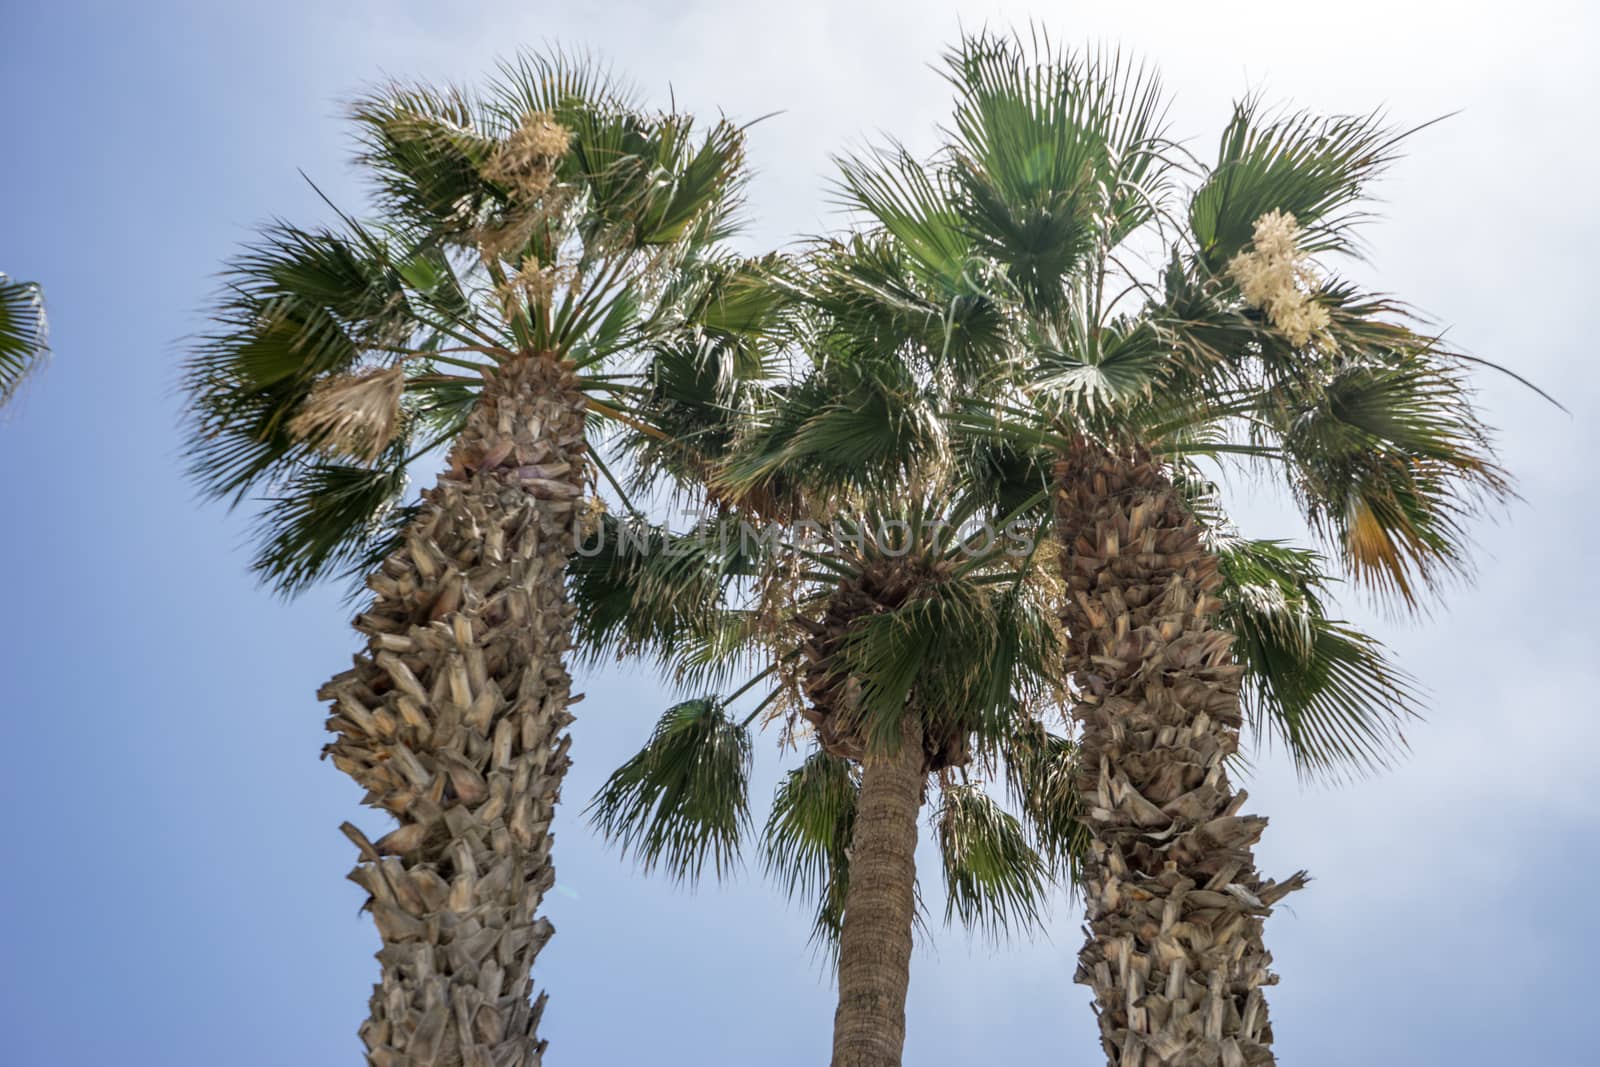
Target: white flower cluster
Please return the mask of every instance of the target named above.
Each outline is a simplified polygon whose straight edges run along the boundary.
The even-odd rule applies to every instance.
[[[1252,248],[1235,255],[1228,265],[1228,272],[1237,284],[1246,303],[1264,312],[1270,322],[1297,347],[1304,346],[1327,329],[1330,321],[1327,309],[1315,299],[1316,277],[1298,246],[1300,230],[1295,217],[1289,213],[1275,210],[1262,215],[1254,222]]]
[[[510,206],[503,215],[480,226],[475,236],[484,255],[495,259],[514,256],[518,250],[525,247],[539,223],[560,210],[562,198],[556,184],[556,171],[560,161],[570,148],[571,132],[546,113],[534,112],[525,116],[520,126],[505,137],[479,169],[483,177],[501,187],[510,200]]]
[[[557,123],[547,113],[535,112],[526,116],[521,125],[502,142],[480,170],[485,178],[502,186],[516,198],[528,202],[536,200],[549,190],[553,183],[556,164],[570,146],[571,132]]]

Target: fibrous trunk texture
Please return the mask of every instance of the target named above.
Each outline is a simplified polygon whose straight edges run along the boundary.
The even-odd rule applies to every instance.
[[[1305,883],[1304,871],[1280,883],[1262,881],[1251,853],[1267,819],[1239,814],[1247,796],[1230,785],[1223,763],[1239,744],[1241,668],[1232,661],[1230,635],[1217,627],[1218,561],[1203,547],[1202,530],[1163,468],[1142,451],[1115,453],[1082,441],[1059,462],[1057,510],[1066,593],[1063,617],[1070,639],[1069,665],[1076,688],[1081,767],[1075,783],[1094,839],[1085,870],[1088,925],[1076,980],[1092,987],[1107,1062],[1118,1067],[1238,1067],[1274,1063],[1263,987],[1275,983],[1262,937],[1263,920],[1277,900]]]
[[[563,573],[575,543],[574,513],[584,471],[583,401],[568,368],[544,357],[533,357],[499,368],[488,382],[440,477],[397,548],[367,581],[374,600],[354,625],[368,640],[353,669],[331,680],[319,694],[333,703],[327,755],[367,791],[365,803],[393,815],[400,826],[373,845],[348,823],[345,829],[363,851],[351,878],[370,893],[368,904],[382,939],[381,972],[361,1034],[373,1067],[536,1067],[545,1049],[536,1032],[546,995],[530,1001],[532,964],[554,928],[535,914],[553,881],[550,825],[568,761],[570,678],[563,664],[572,619]]]
[[[862,778],[850,854],[850,872],[840,938],[838,978],[839,1000],[835,1018],[832,1067],[899,1067],[905,1038],[905,1005],[913,940],[917,819],[923,800],[927,773],[921,735],[914,721],[908,719],[901,745],[893,753],[869,753],[862,763]]]

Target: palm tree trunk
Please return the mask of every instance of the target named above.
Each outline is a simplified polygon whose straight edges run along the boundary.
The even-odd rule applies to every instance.
[[[368,639],[353,668],[328,682],[319,695],[334,702],[326,755],[367,790],[364,803],[394,815],[400,826],[374,845],[346,823],[363,856],[350,877],[369,892],[368,905],[382,938],[381,972],[361,1034],[373,1067],[535,1067],[543,1056],[537,1028],[546,995],[531,1003],[531,967],[554,927],[535,914],[553,881],[550,825],[568,760],[571,687],[562,659],[571,639],[564,571],[575,542],[573,523],[585,462],[583,399],[569,370],[547,358],[531,357],[499,369],[487,384],[442,473],[399,546],[367,580],[374,601],[353,625]]]
[[[882,754],[870,753],[862,760],[862,779],[850,852],[849,879],[840,938],[838,979],[839,997],[835,1018],[832,1067],[900,1067],[905,1035],[905,1009],[915,913],[915,858],[918,815],[923,802],[926,772],[919,725],[909,718],[898,751]]]
[[[1261,1065],[1274,1063],[1263,988],[1276,982],[1262,938],[1263,921],[1273,903],[1305,882],[1303,871],[1280,883],[1262,881],[1251,853],[1267,819],[1239,814],[1247,795],[1231,787],[1223,762],[1239,745],[1241,669],[1231,659],[1231,637],[1216,626],[1218,567],[1202,543],[1201,528],[1162,467],[1145,452],[1118,454],[1081,441],[1058,464],[1057,516],[1067,594],[1063,616],[1070,638],[1069,665],[1076,688],[1081,767],[1075,784],[1094,839],[1085,869],[1088,933],[1075,980],[1092,987],[1107,1063],[1124,1067]]]

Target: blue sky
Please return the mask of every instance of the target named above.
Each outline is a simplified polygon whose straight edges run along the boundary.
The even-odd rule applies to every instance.
[[[21,4],[5,15],[0,57],[8,152],[0,183],[0,269],[46,284],[57,357],[0,420],[1,590],[0,810],[9,813],[0,897],[0,1017],[8,1064],[352,1064],[376,948],[338,822],[361,814],[355,787],[316,757],[324,738],[314,690],[354,649],[337,589],[281,603],[246,574],[243,519],[197,501],[179,471],[173,388],[181,338],[194,330],[220,260],[265,217],[323,218],[297,167],[344,204],[360,205],[338,102],[382,74],[471,78],[508,50],[551,40],[600,49],[655,99],[765,121],[753,131],[752,249],[829,226],[828,154],[886,130],[925,147],[947,99],[929,64],[962,26],[1040,21],[1061,41],[1116,41],[1160,64],[1177,98],[1176,125],[1208,154],[1231,97],[1250,88],[1323,110],[1387,107],[1401,123],[1461,112],[1418,138],[1393,175],[1363,277],[1431,312],[1461,347],[1515,367],[1561,398],[1569,417],[1492,375],[1480,383],[1524,499],[1480,531],[1482,578],[1422,623],[1395,624],[1353,602],[1350,613],[1380,629],[1432,695],[1428,720],[1408,732],[1414,752],[1392,772],[1342,789],[1302,786],[1274,753],[1258,753],[1250,806],[1273,817],[1260,857],[1268,874],[1309,867],[1317,880],[1268,924],[1282,984],[1271,999],[1283,1062],[1310,1067],[1370,1058],[1404,1064],[1578,1062],[1593,1056],[1587,979],[1600,929],[1589,888],[1600,874],[1597,784],[1595,506],[1586,464],[1599,450],[1589,273],[1600,229],[1588,191],[1600,160],[1592,129],[1600,78],[1590,60],[1600,18],[1579,3],[1412,5],[1358,1],[1308,10],[1283,3],[944,5],[876,0],[807,3],[316,4]],[[587,679],[558,839],[559,888],[547,902],[559,932],[539,962],[552,1064],[819,1064],[827,1053],[832,994],[806,944],[807,918],[754,876],[693,894],[638,875],[603,849],[576,816],[583,799],[642,738],[667,696],[649,677],[619,669]],[[913,964],[908,1064],[1096,1062],[1086,993],[1070,983],[1079,917],[1063,902],[1045,940],[997,947],[933,925]],[[1296,535],[1283,504],[1240,487],[1235,497],[1250,534]],[[778,767],[774,743],[760,748],[758,791]]]

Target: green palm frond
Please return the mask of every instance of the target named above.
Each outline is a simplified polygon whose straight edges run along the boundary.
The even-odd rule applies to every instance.
[[[1054,456],[1045,449],[1020,447],[998,435],[971,432],[969,427],[954,423],[952,433],[961,496],[956,505],[957,509],[1007,518],[1008,522],[996,524],[1010,532],[1031,532],[1048,510]]]
[[[455,357],[433,352],[453,343],[442,339],[435,317],[446,318],[460,291],[447,265],[436,265],[427,294],[409,284],[426,259],[405,256],[354,222],[343,231],[299,229],[280,222],[229,264],[225,291],[213,315],[218,330],[198,340],[186,365],[190,472],[207,493],[239,503],[256,493],[264,498],[256,570],[280,591],[296,592],[338,566],[366,555],[373,530],[401,503],[408,457],[458,426],[477,389],[478,376],[454,374]],[[295,431],[294,418],[311,405],[318,387],[346,376],[395,366],[401,352],[417,353],[404,367],[405,380],[393,438],[374,460],[357,464],[331,452],[319,434]]]
[[[664,473],[686,488],[702,485],[713,466],[730,452],[743,410],[751,404],[745,382],[738,378],[737,354],[721,347],[687,341],[655,345],[642,376],[641,391],[632,400],[640,416],[640,426],[623,428],[620,446],[634,461],[628,480],[631,489],[644,490],[656,486]]]
[[[37,283],[17,281],[0,272],[0,405],[10,399],[25,379],[48,355],[48,326],[40,289]]]
[[[1418,714],[1419,698],[1413,679],[1391,663],[1383,646],[1345,621],[1329,617],[1324,600],[1327,564],[1317,553],[1276,542],[1223,537],[1214,544],[1224,580],[1220,623],[1234,635],[1234,655],[1245,669],[1244,704],[1253,731],[1263,743],[1282,742],[1303,775],[1332,779],[1384,766],[1404,745],[1403,727]]]
[[[841,176],[840,199],[847,205],[863,212],[887,233],[903,256],[910,277],[923,287],[951,297],[980,295],[975,272],[981,267],[968,230],[956,209],[944,175],[919,163],[903,148],[896,145],[859,157],[838,159]]]
[[[362,161],[373,175],[384,211],[413,228],[446,242],[472,244],[487,223],[513,224],[532,206],[517,202],[516,192],[484,175],[500,143],[532,115],[544,116],[571,134],[571,148],[558,166],[559,199],[582,202],[572,221],[590,259],[601,249],[661,249],[697,235],[703,243],[725,237],[742,179],[744,131],[724,119],[700,136],[688,116],[641,111],[633,94],[591,56],[557,52],[541,55],[524,54],[503,64],[482,95],[461,89],[392,82],[359,99],[350,111],[362,133]],[[528,241],[549,253],[548,235],[531,226]]]
[[[738,434],[787,371],[785,349],[794,331],[794,298],[786,276],[790,266],[778,256],[756,259],[712,258],[683,269],[656,313],[673,315],[674,324],[657,329],[630,402],[639,424],[623,430],[618,445],[633,461],[630,483],[637,489],[651,488],[664,473],[685,493],[701,493],[718,465],[729,459]]]
[[[313,460],[298,468],[276,497],[267,502],[261,515],[257,554],[251,568],[269,578],[277,589],[291,596],[325,574],[341,570],[348,572],[369,561],[374,551],[395,533],[392,519],[406,488],[405,465],[396,462],[372,467]]]
[[[685,291],[682,321],[701,340],[716,347],[728,366],[728,373],[744,379],[773,376],[775,369],[772,362],[775,353],[792,337],[793,291],[791,277],[795,266],[788,258],[774,253],[758,257],[707,257],[701,269],[682,272],[678,281]]]
[[[734,452],[716,473],[715,482],[737,495],[770,488],[789,478],[820,490],[842,486],[878,493],[904,479],[913,469],[936,459],[945,452],[944,427],[923,385],[905,362],[891,358],[828,360],[754,414]]]
[[[1258,98],[1239,101],[1221,139],[1217,160],[1191,200],[1188,220],[1202,261],[1214,275],[1251,241],[1255,220],[1274,210],[1292,214],[1306,234],[1303,252],[1356,252],[1353,229],[1370,214],[1361,205],[1370,184],[1397,155],[1401,141],[1413,131],[1397,131],[1387,126],[1381,114],[1322,117],[1305,111],[1267,116]]]
[[[825,947],[835,945],[842,922],[849,877],[849,843],[852,839],[859,792],[858,773],[848,761],[817,749],[797,768],[788,772],[780,783],[762,835],[761,847],[765,872],[793,899],[798,897],[815,903],[814,942]]]
[[[569,587],[576,610],[574,625],[579,653],[595,664],[610,656],[652,655],[665,664],[683,665],[678,653],[698,636],[704,640],[719,634],[730,605],[729,585],[756,570],[753,539],[740,538],[738,528],[708,525],[681,533],[635,518],[604,515],[599,529],[587,538],[569,564]]]
[[[1075,893],[1091,836],[1085,823],[1081,821],[1081,806],[1072,780],[1077,770],[1076,748],[1069,738],[1053,734],[1040,721],[1029,719],[1017,723],[1004,748],[1005,776],[1008,797],[1020,813],[1026,826],[1054,877]]]
[[[945,370],[964,378],[990,371],[1009,341],[1007,317],[982,284],[983,263],[977,259],[951,264],[940,272],[918,264],[912,251],[886,230],[818,243],[799,264],[805,273],[804,283],[796,286],[799,298],[821,315],[815,347],[861,359],[881,358],[890,352],[927,374]]]
[[[198,340],[185,367],[184,384],[190,400],[190,472],[208,493],[238,502],[251,491],[316,458],[318,449],[290,431],[290,423],[310,398],[318,382],[342,374],[393,364],[395,353],[439,348],[438,335],[426,310],[427,297],[416,301],[398,269],[391,247],[353,223],[343,232],[326,229],[304,230],[278,222],[227,266],[223,293],[212,315],[218,329]]]
[[[940,805],[933,815],[945,876],[947,923],[957,918],[969,928],[981,929],[990,936],[1041,927],[1050,881],[1047,865],[1029,841],[1022,824],[976,784],[948,785],[942,787]]]
[[[1045,322],[1031,340],[1036,372],[1028,387],[1080,420],[1089,424],[1121,415],[1149,398],[1162,383],[1171,360],[1162,336],[1148,319],[1116,319],[1098,330],[1092,342],[1081,336],[1074,336],[1071,326],[1064,328]]]
[[[1057,50],[1038,36],[1027,46],[1018,38],[982,34],[968,38],[945,58],[946,74],[958,94],[951,143],[953,182],[962,192],[955,200],[974,245],[1004,268],[1007,276],[1030,308],[1057,306],[1097,252],[1112,248],[1158,212],[1169,168],[1164,151],[1166,105],[1159,81],[1149,70],[1115,53],[1078,54]]]
[[[585,809],[593,824],[626,855],[631,852],[647,873],[658,866],[675,880],[698,881],[708,860],[719,879],[732,872],[744,834],[749,827],[748,781],[753,751],[747,729],[727,717],[715,699],[698,699],[674,705],[662,716],[646,746],[612,774]]]
[[[1511,491],[1507,477],[1494,459],[1491,432],[1476,415],[1459,363],[1421,338],[1413,338],[1413,347],[1363,353],[1337,361],[1309,381],[1286,381],[1272,392],[1264,416],[1281,439],[1291,485],[1313,527],[1339,549],[1342,561],[1355,579],[1414,606],[1424,590],[1436,589],[1443,578],[1468,571],[1466,522],[1483,506],[1505,499]]]
[[[638,111],[642,106],[637,89],[621,77],[601,58],[585,50],[556,47],[539,53],[522,52],[498,63],[497,75],[488,89],[486,107],[513,123],[528,113],[548,113],[559,117],[574,109]]]
[[[1174,249],[1161,276],[1161,295],[1146,309],[1145,320],[1158,332],[1169,353],[1168,390],[1203,396],[1252,384],[1257,374],[1258,360],[1269,359],[1279,364],[1292,363],[1292,353],[1282,354],[1283,340],[1272,332],[1258,315],[1230,297],[1219,296],[1217,283],[1206,272],[1198,271]]]
[[[411,229],[462,245],[497,200],[496,190],[481,175],[495,148],[493,133],[479,129],[480,105],[467,91],[456,87],[437,88],[420,84],[390,83],[356,100],[349,110],[359,132],[360,160],[371,178],[382,214]]]
[[[575,145],[571,156],[589,200],[583,232],[587,243],[604,246],[619,241],[636,249],[664,248],[698,234],[704,244],[728,236],[743,173],[745,137],[741,128],[723,119],[700,137],[690,117],[672,114],[647,116],[627,111],[584,109],[570,115]]]
[[[191,373],[237,374],[246,385],[262,388],[289,382],[308,384],[319,375],[349,369],[364,353],[404,344],[420,329],[385,244],[373,241],[365,230],[353,227],[342,232],[324,228],[305,230],[280,221],[265,229],[259,238],[226,266],[223,297],[215,317],[225,331],[205,337],[191,363]]]
[[[1055,425],[1050,415],[1048,402],[1031,401],[1026,398],[1016,403],[984,398],[961,398],[950,413],[949,427],[958,449],[969,450],[979,448],[986,442],[1025,463],[1035,456],[1053,456],[1071,445],[1072,438]]]
[[[858,683],[861,697],[850,724],[875,745],[891,745],[908,700],[927,711],[929,729],[943,735],[974,734],[982,748],[998,746],[1019,705],[1048,698],[1063,650],[1054,617],[1041,592],[1016,573],[1017,561],[1003,558],[1007,548],[996,538],[985,549],[998,565],[1003,559],[1013,573],[974,569],[934,583],[896,609],[859,618],[852,623],[832,669]]]

